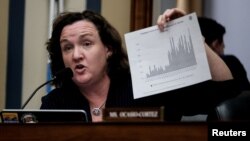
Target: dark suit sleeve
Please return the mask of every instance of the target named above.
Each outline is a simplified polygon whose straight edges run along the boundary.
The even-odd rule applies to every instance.
[[[232,74],[234,78],[237,82],[238,83],[240,84],[240,87],[242,91],[249,90],[250,90],[250,85],[249,81],[247,77],[247,73],[243,65],[238,58],[232,55],[223,55],[225,56],[221,56],[221,57],[227,65],[232,73]]]
[[[60,91],[61,90],[55,89],[53,90],[48,94],[42,97],[41,102],[42,100],[42,103],[40,109],[58,109],[60,108],[60,104],[57,103],[59,103],[60,95],[59,97]]]
[[[164,106],[165,110],[166,117],[174,117],[174,115],[184,115],[188,116],[200,114],[207,114],[217,105],[223,101],[232,98],[236,96],[240,93],[240,90],[238,85],[235,80],[229,80],[227,81],[218,82],[214,81],[207,81],[180,89],[167,92],[144,98],[143,97],[143,102],[148,103],[152,105],[159,106]]]
[[[187,88],[187,92],[186,94],[183,90],[183,98],[180,100],[183,104],[179,107],[181,112],[182,111],[184,115],[209,114],[208,113],[220,103],[226,100],[234,97],[240,94],[240,89],[238,84],[237,81],[233,80],[229,80],[227,81],[220,82],[214,81],[209,81],[196,85]]]

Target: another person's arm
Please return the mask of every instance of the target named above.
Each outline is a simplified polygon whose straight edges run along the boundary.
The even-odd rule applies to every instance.
[[[211,50],[205,42],[204,41],[205,46],[205,50],[207,55],[208,62],[212,77],[212,80],[217,81],[221,81],[233,79],[233,77],[230,70],[229,69],[222,59]],[[181,10],[177,8],[172,8],[174,9],[167,9],[163,14],[158,17],[157,23],[159,27],[159,28],[162,32],[167,23],[169,21],[185,15],[186,15],[186,12]]]

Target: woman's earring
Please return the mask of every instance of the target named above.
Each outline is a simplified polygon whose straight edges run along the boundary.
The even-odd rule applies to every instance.
[[[111,52],[108,52],[108,57],[106,58],[110,58],[112,54]]]

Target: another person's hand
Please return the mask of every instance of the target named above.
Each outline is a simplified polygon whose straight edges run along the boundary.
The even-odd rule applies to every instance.
[[[165,12],[161,15],[158,17],[157,24],[160,30],[163,31],[164,27],[165,25],[166,27],[167,22],[171,21],[172,20],[180,17],[186,15],[186,12],[181,10],[182,9],[175,8],[170,9],[165,10]]]

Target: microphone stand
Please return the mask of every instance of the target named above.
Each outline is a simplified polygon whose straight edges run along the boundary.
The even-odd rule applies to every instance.
[[[44,83],[37,88],[35,90],[24,104],[21,109],[24,109],[33,96],[35,95],[37,91],[45,85],[52,82],[53,81],[55,80],[53,79],[51,80],[50,80]]]
[[[73,73],[71,69],[69,68],[65,68],[61,70],[60,70],[53,79],[52,79],[48,81],[47,81],[41,85],[36,89],[35,90],[28,99],[25,103],[21,108],[24,109],[27,104],[36,93],[37,91],[45,85],[49,83],[50,83],[56,79],[59,79],[64,77],[67,78],[71,78],[73,77]]]

